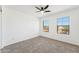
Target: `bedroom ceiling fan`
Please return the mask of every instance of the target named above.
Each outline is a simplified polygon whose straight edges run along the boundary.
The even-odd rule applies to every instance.
[[[36,7],[34,7],[40,11],[36,11],[39,12],[43,13],[52,12],[49,10],[47,10],[49,6],[50,5],[45,5],[47,6]]]

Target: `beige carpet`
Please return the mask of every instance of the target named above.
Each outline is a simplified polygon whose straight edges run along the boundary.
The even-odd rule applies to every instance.
[[[17,43],[7,46],[2,49],[1,50],[2,53],[79,53],[79,46],[73,45],[66,43],[58,41],[51,39],[39,36],[39,37],[34,38],[27,40]]]

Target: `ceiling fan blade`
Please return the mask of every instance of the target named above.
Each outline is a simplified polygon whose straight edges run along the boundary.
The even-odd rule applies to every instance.
[[[49,11],[43,11],[46,12],[52,12],[48,10]]]
[[[37,9],[41,11],[41,9],[37,7],[34,7]]]
[[[40,12],[42,11],[38,11],[36,12]]]
[[[46,5],[44,9],[47,9],[49,6],[50,5]]]

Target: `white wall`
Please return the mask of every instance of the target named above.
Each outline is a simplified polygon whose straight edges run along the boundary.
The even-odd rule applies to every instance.
[[[39,23],[38,19],[34,17],[34,16],[30,14],[26,14],[18,11],[19,10],[14,10],[9,8],[5,6],[2,6],[2,12],[3,10],[2,15],[2,26],[3,24],[2,28],[3,26],[2,30],[3,36],[2,43],[3,47],[7,45],[15,43],[21,41],[34,37],[38,36],[39,30]]]
[[[57,13],[44,17],[42,17],[40,21],[41,27],[40,25],[41,29],[40,35],[54,39],[61,41],[62,41],[74,44],[79,45],[79,8],[75,8],[77,9],[68,10]],[[70,16],[70,35],[61,34],[57,34],[57,19],[58,17],[62,17],[63,16]],[[42,26],[43,20],[46,20],[44,19],[49,20],[49,29],[50,27],[49,32],[45,32],[41,31],[43,30],[43,24]]]
[[[1,33],[2,35],[1,30],[1,10],[0,13],[0,49],[1,47]]]

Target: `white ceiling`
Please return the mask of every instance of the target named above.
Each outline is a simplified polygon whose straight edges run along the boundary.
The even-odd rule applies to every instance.
[[[36,6],[40,6],[38,5],[8,5],[10,6],[6,6],[12,9],[14,9],[27,14],[32,14],[38,17],[42,16],[41,15],[41,13],[40,12],[36,13],[36,11],[39,11],[34,7]],[[78,5],[50,5],[48,9],[52,11],[48,13],[43,14],[45,15],[43,16],[55,13],[66,10],[73,8],[75,8],[79,7]],[[44,5],[43,4],[43,6],[44,6]]]

